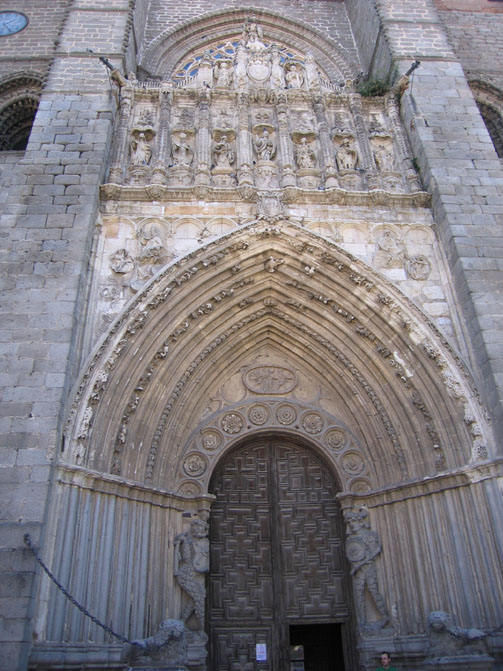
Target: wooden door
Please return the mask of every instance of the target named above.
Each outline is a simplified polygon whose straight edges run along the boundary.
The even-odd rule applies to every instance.
[[[215,473],[210,490],[217,498],[212,507],[210,531],[211,564],[208,591],[208,614],[210,649],[210,671],[290,671],[290,647],[289,626],[301,624],[347,622],[349,618],[341,513],[335,499],[337,489],[333,477],[319,458],[306,448],[284,439],[256,441],[234,452],[226,458]],[[257,659],[257,644],[265,644],[266,660]]]

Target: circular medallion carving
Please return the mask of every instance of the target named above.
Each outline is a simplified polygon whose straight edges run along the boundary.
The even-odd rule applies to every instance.
[[[324,438],[325,443],[328,448],[335,450],[339,450],[345,447],[347,440],[346,434],[343,430],[338,428],[334,428],[327,431]]]
[[[367,554],[367,550],[365,545],[360,539],[356,538],[348,538],[346,545],[346,555],[348,559],[352,564],[357,563],[361,561],[366,558]]]
[[[364,468],[364,462],[362,458],[358,453],[354,452],[349,452],[343,456],[341,460],[341,464],[344,471],[350,475],[356,475],[362,472]]]
[[[201,436],[200,441],[201,446],[206,450],[211,451],[218,449],[221,445],[223,441],[221,434],[217,431],[213,429],[209,429],[202,432]]]
[[[296,377],[292,371],[286,368],[279,366],[260,366],[251,369],[246,372],[243,377],[243,382],[248,389],[254,393],[267,394],[282,394],[290,392],[296,387],[297,383]]]
[[[193,452],[186,456],[183,463],[183,469],[187,475],[194,477],[199,477],[206,471],[207,467],[207,462],[204,456],[197,452]]]
[[[178,489],[179,493],[185,496],[195,496],[201,494],[202,489],[198,483],[193,481],[184,481]]]
[[[323,419],[318,413],[314,412],[309,412],[303,416],[302,421],[302,425],[306,432],[312,434],[319,433],[323,428]]]
[[[294,407],[288,404],[283,404],[278,407],[276,411],[276,418],[279,423],[285,426],[290,425],[295,421],[297,417],[297,413]]]
[[[269,412],[266,406],[260,405],[255,405],[249,410],[248,415],[249,421],[253,424],[258,425],[262,425],[266,423],[269,417]]]
[[[231,412],[224,415],[221,421],[221,425],[223,430],[227,433],[231,434],[235,434],[240,432],[244,425],[244,421],[243,417],[239,413]]]
[[[368,480],[364,478],[357,478],[351,483],[350,490],[352,493],[359,494],[365,494],[371,491],[371,486]]]

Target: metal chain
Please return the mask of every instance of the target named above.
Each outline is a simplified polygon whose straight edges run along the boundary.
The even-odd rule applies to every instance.
[[[129,639],[115,632],[107,625],[103,623],[96,617],[91,614],[86,608],[79,604],[76,600],[57,579],[47,567],[32,544],[31,539],[29,534],[24,534],[24,542],[30,550],[38,563],[56,586],[67,598],[75,606],[94,623],[103,629],[108,633],[123,643],[129,643],[139,647],[143,647],[138,642],[129,640]]]

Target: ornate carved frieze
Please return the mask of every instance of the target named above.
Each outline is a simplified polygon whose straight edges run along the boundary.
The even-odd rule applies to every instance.
[[[213,466],[225,451],[244,436],[258,430],[277,431],[294,431],[303,435],[312,442],[314,441],[338,470],[346,491],[358,494],[372,491],[374,477],[372,466],[365,452],[358,444],[353,434],[346,427],[325,411],[300,402],[294,398],[284,401],[265,392],[260,398],[224,407],[218,412],[203,420],[187,441],[187,445],[181,457],[177,489],[187,487],[187,474],[197,486],[197,493],[206,490]],[[253,367],[244,376],[245,380],[249,374],[255,373],[258,369]],[[192,473],[187,473],[187,463],[191,464],[194,469]],[[269,381],[271,373],[264,373]],[[264,371],[273,367],[263,367]]]

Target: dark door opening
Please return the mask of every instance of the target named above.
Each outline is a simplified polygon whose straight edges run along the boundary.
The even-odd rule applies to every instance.
[[[290,671],[335,671],[345,671],[341,629],[341,625],[334,623],[319,623],[306,625],[290,625],[289,629],[290,641]]]

